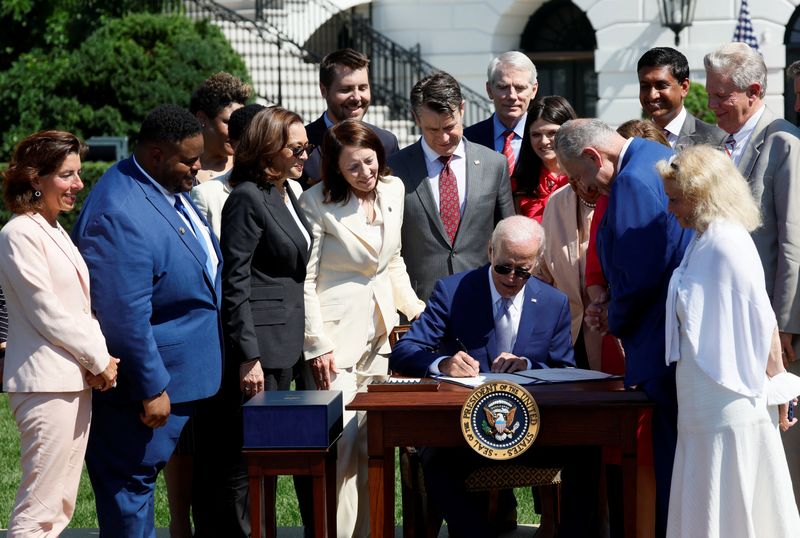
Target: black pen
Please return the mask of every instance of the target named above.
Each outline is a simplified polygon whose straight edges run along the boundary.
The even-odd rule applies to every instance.
[[[468,351],[466,347],[460,339],[456,337],[455,340],[461,351],[468,354]]]

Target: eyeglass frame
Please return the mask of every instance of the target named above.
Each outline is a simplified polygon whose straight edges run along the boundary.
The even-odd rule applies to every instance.
[[[494,271],[500,275],[504,276],[513,273],[515,277],[527,280],[533,276],[531,272],[522,268],[518,267],[513,267],[506,265],[497,264],[492,266]]]
[[[314,144],[308,143],[304,145],[292,148],[288,146],[284,146],[285,149],[289,149],[292,154],[295,158],[299,158],[304,151],[309,156],[317,146]]]

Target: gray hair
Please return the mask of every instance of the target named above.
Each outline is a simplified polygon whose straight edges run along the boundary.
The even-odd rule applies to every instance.
[[[535,65],[527,55],[517,51],[510,51],[504,53],[497,57],[493,58],[489,64],[487,71],[487,80],[490,84],[494,84],[496,73],[501,65],[510,65],[517,69],[530,72],[530,84],[533,85],[537,83],[537,71]]]
[[[800,60],[798,60],[789,65],[786,69],[787,78],[794,78],[800,75]]]
[[[501,220],[497,224],[491,236],[491,244],[493,252],[497,252],[501,243],[508,242],[516,244],[536,240],[538,241],[537,258],[541,253],[545,238],[545,232],[543,227],[535,220],[525,216],[519,215],[515,215]]]
[[[704,57],[704,66],[707,71],[712,71],[730,79],[738,90],[743,91],[753,84],[758,83],[762,87],[758,98],[762,98],[766,95],[767,81],[767,69],[762,55],[745,43],[735,42],[725,44]]]
[[[555,141],[555,150],[558,157],[561,161],[571,161],[579,158],[586,147],[607,148],[617,134],[610,126],[598,119],[580,118],[568,121],[562,125],[556,134]]]

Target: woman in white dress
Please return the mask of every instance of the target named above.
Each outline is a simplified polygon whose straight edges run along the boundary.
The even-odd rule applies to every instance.
[[[760,225],[759,210],[743,177],[725,154],[705,145],[685,149],[675,159],[658,163],[669,201],[669,208],[683,227],[695,229],[696,236],[671,278],[667,301],[666,362],[677,362],[678,420],[678,443],[672,479],[667,537],[754,537],[785,538],[800,536],[800,521],[778,428],[788,429],[797,421],[787,419],[787,402],[799,393],[800,379],[785,372],[780,351],[776,320],[766,291],[762,265],[749,233]]]

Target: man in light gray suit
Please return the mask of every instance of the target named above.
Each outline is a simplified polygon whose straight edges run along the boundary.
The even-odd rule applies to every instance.
[[[800,129],[769,111],[763,103],[766,87],[766,67],[762,56],[744,43],[728,43],[704,57],[707,78],[706,87],[709,97],[709,106],[717,116],[719,126],[730,135],[724,143],[738,169],[748,181],[762,212],[763,226],[752,233],[765,273],[767,291],[775,311],[786,368],[793,373],[800,374],[800,364],[797,360],[800,349],[800,246],[800,219],[797,209],[800,191]],[[783,435],[786,454],[795,491],[795,499],[800,501],[800,428],[795,427]]]
[[[673,150],[678,143],[685,145],[706,144],[720,146],[727,135],[719,127],[703,122],[688,112],[684,106],[684,101],[690,89],[690,71],[687,58],[680,52],[670,47],[655,47],[644,53],[637,63],[637,73],[639,81],[639,99],[644,112],[664,133]]]
[[[496,222],[514,214],[507,164],[503,156],[481,145],[468,142],[463,136],[464,103],[458,82],[449,74],[438,72],[422,78],[412,89],[411,98],[413,116],[422,133],[421,140],[389,157],[389,165],[395,175],[403,180],[406,190],[402,235],[402,254],[414,289],[420,299],[427,301],[437,280],[448,275],[479,267],[487,262],[487,247]]]

